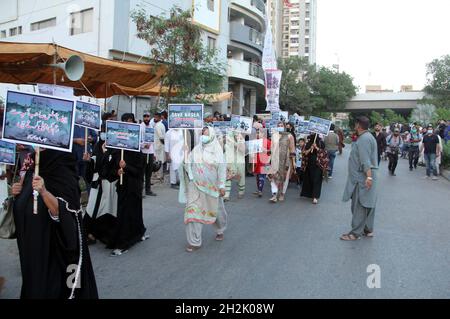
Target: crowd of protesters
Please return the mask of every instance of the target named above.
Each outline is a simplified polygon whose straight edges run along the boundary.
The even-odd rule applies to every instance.
[[[273,204],[285,201],[289,183],[297,184],[297,196],[309,198],[314,205],[319,203],[323,182],[333,178],[335,159],[345,148],[343,131],[332,124],[328,134],[296,134],[294,123],[278,121],[275,127],[269,127],[269,122],[254,116],[251,135],[233,129],[224,133],[214,128],[215,121],[230,121],[230,117],[217,112],[205,118],[203,130],[168,129],[167,111],[152,114],[145,112],[139,121],[132,113],[122,114],[120,121],[141,124],[141,134],[149,127],[154,128],[154,143],[141,143],[141,152],[124,151],[122,158],[120,150],[105,147],[107,120],[117,120],[116,113],[103,113],[101,132],[75,128],[72,154],[42,149],[40,175],[34,175],[35,152],[31,147],[18,145],[17,177],[9,170],[2,173],[2,180],[9,179],[12,183],[12,193],[15,197],[14,211],[23,282],[21,296],[25,298],[97,298],[97,289],[87,246],[101,242],[111,250],[110,256],[119,256],[127,252],[132,246],[149,238],[143,219],[143,198],[159,196],[150,187],[156,183],[166,184],[165,176],[169,175],[170,188],[177,190],[180,202],[185,204],[184,218],[187,241],[186,251],[192,252],[202,247],[202,225],[213,224],[216,228],[216,240],[223,240],[227,222],[227,213],[223,202],[231,200],[233,184],[237,184],[238,199],[244,198],[246,187],[246,176],[254,176],[256,181],[255,197],[262,198],[265,185],[270,184],[269,202]],[[365,167],[360,181],[356,175],[349,176],[344,200],[352,199],[352,209],[355,226],[351,232],[342,236],[341,240],[354,240],[363,236],[373,237],[373,222],[376,172],[382,158],[388,160],[389,175],[395,176],[399,158],[408,158],[410,171],[425,164],[427,178],[437,179],[443,146],[449,139],[449,121],[440,121],[437,126],[415,123],[408,125],[393,124],[385,128],[377,123],[370,135],[368,118],[358,118],[350,156],[349,165]],[[69,265],[77,265],[76,272],[82,288],[65,286]],[[248,141],[254,139],[261,140],[262,148],[255,153],[248,153]],[[33,192],[39,193],[37,211],[33,209]],[[83,203],[79,180],[84,181],[83,192],[88,195]],[[355,187],[359,182],[366,186],[366,191]],[[36,233],[45,234],[36,240]],[[0,288],[4,281],[0,277]]]

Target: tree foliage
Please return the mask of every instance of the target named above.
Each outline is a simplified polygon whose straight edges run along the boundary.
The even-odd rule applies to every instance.
[[[316,71],[316,65],[309,65],[308,58],[296,57],[290,57],[286,59],[279,59],[278,66],[283,73],[280,88],[280,109],[303,114],[325,115],[329,116],[334,112],[343,110],[347,101],[351,99],[356,93],[356,88],[353,83],[353,79],[347,73],[340,73],[334,70],[323,67]]]
[[[166,64],[168,68],[167,74],[162,79],[162,85],[168,88],[168,92],[161,92],[167,102],[173,101],[186,102],[194,101],[195,95],[221,92],[225,73],[225,65],[217,59],[217,49],[208,49],[201,40],[202,31],[200,27],[192,22],[191,12],[175,6],[170,9],[169,16],[149,16],[142,7],[132,12],[131,16],[137,27],[137,37],[146,41],[151,46],[150,59],[155,61],[156,65]],[[171,93],[176,91],[176,97],[171,97]]]
[[[450,108],[450,55],[445,55],[439,59],[435,59],[431,62],[427,64],[427,84],[425,88],[426,93],[430,94],[433,97],[428,102],[434,105],[439,108],[445,107],[446,108]]]
[[[434,115],[435,117],[436,108],[434,105],[430,104],[418,104],[416,108],[412,111],[410,119],[410,122],[417,122],[423,124],[421,125],[426,125],[427,123],[431,123],[433,120]]]
[[[407,120],[401,115],[397,113],[396,113],[390,109],[387,109],[383,112],[373,111],[371,112],[369,117],[371,126],[373,127],[376,123],[380,123],[384,126],[387,126],[396,123],[406,124]]]

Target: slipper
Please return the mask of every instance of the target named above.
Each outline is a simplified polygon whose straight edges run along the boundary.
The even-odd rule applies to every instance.
[[[201,248],[201,246],[193,246],[189,245],[186,247],[186,251],[189,252],[193,252]]]
[[[216,241],[223,241],[224,239],[224,235],[222,234],[217,234],[215,238]]]
[[[129,251],[124,249],[123,250],[121,249],[115,249],[111,252],[110,257],[112,257],[119,256]]]
[[[353,241],[361,239],[359,238],[361,237],[357,237],[353,234],[349,233],[350,234],[343,234],[340,238],[341,240],[348,241]]]

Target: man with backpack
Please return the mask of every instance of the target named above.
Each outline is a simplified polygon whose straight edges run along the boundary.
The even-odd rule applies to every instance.
[[[394,133],[390,135],[387,139],[387,150],[389,161],[388,167],[389,171],[392,176],[396,176],[395,171],[395,170],[397,166],[399,153],[403,146],[403,141],[401,136],[400,135],[400,131],[398,128],[394,128]]]

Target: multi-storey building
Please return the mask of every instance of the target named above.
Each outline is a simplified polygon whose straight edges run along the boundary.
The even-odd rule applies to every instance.
[[[281,47],[280,55],[283,59],[292,56],[308,57],[310,64],[314,64],[316,61],[316,41],[317,7],[316,0],[291,0],[287,1],[283,0],[278,0],[279,2],[284,4],[282,11],[281,37],[276,40],[282,43],[277,46]]]
[[[202,27],[202,39],[207,46],[218,48],[219,60],[227,65],[223,91],[233,91],[233,100],[213,104],[212,110],[217,110],[222,113],[229,113],[250,115],[255,113],[257,100],[263,100],[264,92],[263,72],[260,65],[262,56],[263,37],[265,30],[265,2],[260,0],[78,0],[9,0],[0,2],[0,41],[25,42],[53,42],[83,52],[111,59],[131,61],[147,61],[150,54],[150,45],[136,37],[136,27],[129,14],[135,9],[141,7],[150,15],[155,16],[169,12],[170,8],[175,5],[183,9],[193,10],[193,22]],[[151,99],[147,97],[139,97],[131,100],[126,97],[116,97],[110,101],[109,105],[119,106],[119,111],[135,111],[139,118],[141,110],[150,108]]]

